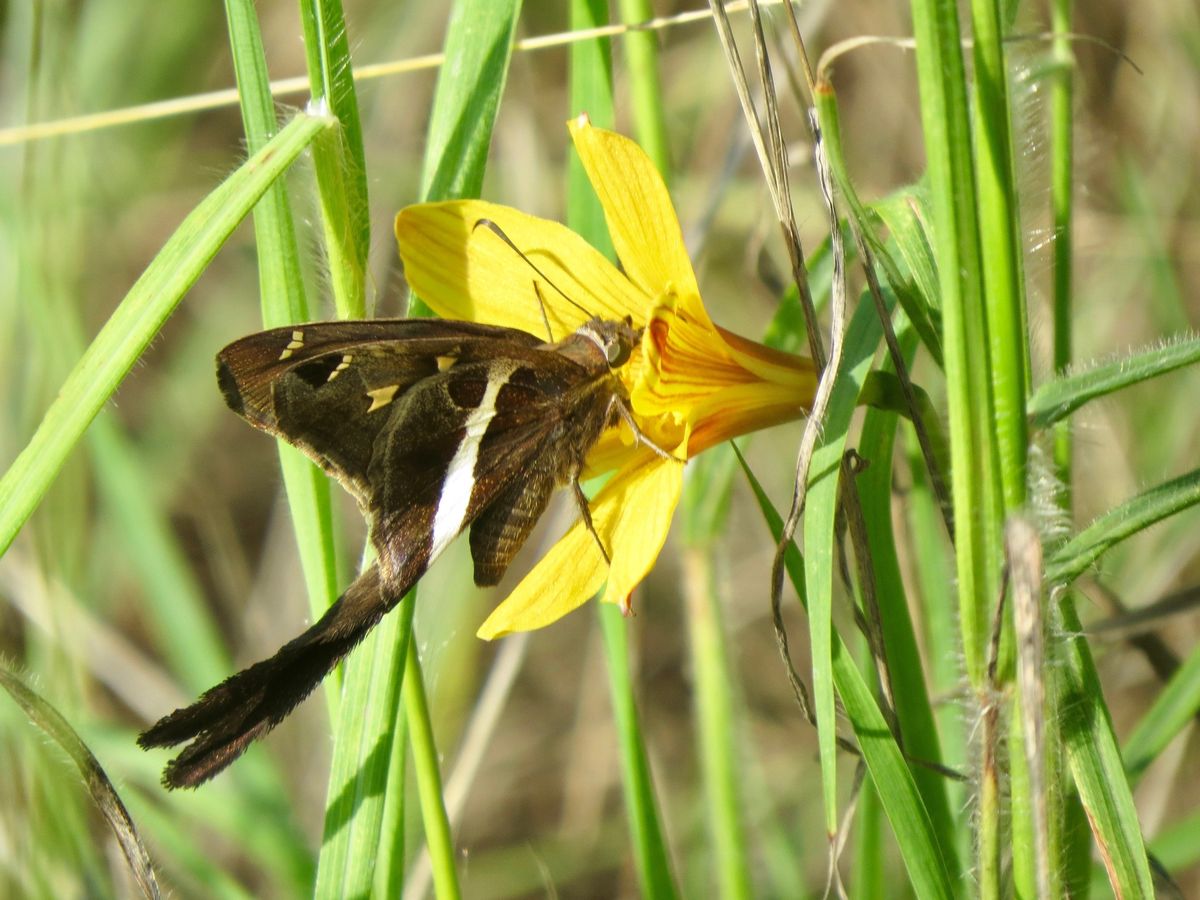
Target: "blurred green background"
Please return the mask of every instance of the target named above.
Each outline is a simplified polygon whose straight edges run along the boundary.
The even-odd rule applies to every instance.
[[[317,696],[251,753],[278,778],[269,796],[250,796],[233,774],[198,792],[167,797],[156,782],[166,754],[137,751],[135,733],[212,682],[207,674],[182,684],[164,664],[160,639],[144,612],[148,595],[194,594],[209,609],[228,658],[207,660],[216,677],[268,654],[303,628],[309,616],[273,444],[223,408],[212,374],[216,350],[260,326],[253,233],[247,222],[214,261],[99,420],[0,566],[0,651],[81,731],[128,801],[167,883],[181,895],[293,896],[307,884],[321,832],[329,757],[329,718]],[[504,591],[475,590],[464,545],[451,549],[424,581],[416,629],[447,778],[460,769],[463,730],[479,708],[482,681],[498,659],[517,668],[511,691],[486,707],[498,715],[454,819],[467,896],[618,896],[636,891],[626,843],[610,707],[595,609],[586,608],[534,636],[485,645],[473,632]],[[0,465],[23,447],[82,348],[181,219],[245,157],[240,113],[234,104],[41,140],[0,136],[0,345]],[[1192,0],[1129,5],[1109,1],[1079,5],[1075,31],[1100,39],[1076,44],[1076,359],[1086,362],[1193,329],[1200,314],[1200,15]],[[705,579],[715,578],[738,702],[734,711],[746,820],[763,896],[820,895],[826,864],[813,731],[796,714],[770,630],[767,579],[774,547],[741,481],[735,482],[725,535],[701,558],[668,550],[635,599],[630,621],[644,726],[677,874],[686,895],[703,896],[708,881],[686,620]],[[86,4],[0,3],[0,129],[203,94],[234,84],[221,6],[94,0]],[[702,22],[659,31],[675,199],[711,315],[726,328],[757,337],[770,319],[787,262],[712,26]],[[127,891],[120,860],[67,763],[7,702],[0,702],[0,893],[11,896],[106,896]],[[1156,481],[1197,465],[1200,373],[1185,370],[1088,407],[1076,421],[1076,526]],[[516,53],[499,114],[484,196],[550,218],[563,218],[568,106],[565,48]],[[373,230],[369,289],[378,315],[402,315],[406,298],[390,225],[397,209],[415,199],[435,72],[428,70],[359,83]],[[875,199],[917,178],[924,169],[912,55],[879,44],[840,57],[834,70],[851,170],[863,198]],[[1047,374],[1050,254],[1044,72],[1048,49],[1035,38],[1011,46],[1036,373]],[[1140,535],[1102,560],[1102,579],[1135,608],[1200,581],[1200,532],[1194,512]],[[347,0],[346,15],[355,64],[406,59],[439,50],[446,22],[440,5]],[[1200,760],[1189,732],[1154,764],[1135,793],[1148,837],[1197,808]],[[814,53],[849,36],[909,34],[904,6],[852,1],[809,4],[801,18]],[[1141,657],[1117,641],[1094,641],[1119,737],[1162,687]],[[259,10],[272,77],[302,75],[305,61],[295,3],[261,0]],[[747,455],[778,506],[786,506],[799,424],[747,441]],[[822,241],[825,223],[795,102],[786,116],[795,151],[792,185],[806,248]],[[310,172],[291,175],[314,313],[329,317]],[[566,29],[559,4],[527,2],[518,31],[523,38]],[[545,522],[509,575],[510,587],[573,514],[567,504]],[[336,496],[348,571],[364,532],[352,503]],[[1176,617],[1160,633],[1182,655],[1196,643],[1197,617]],[[1173,868],[1186,895],[1200,891],[1200,840],[1186,868]],[[628,85],[617,75],[617,126],[628,131]],[[1044,31],[1044,11],[1026,8],[1020,31]],[[804,670],[801,616],[790,617]],[[304,104],[302,92],[279,98],[283,106]]]

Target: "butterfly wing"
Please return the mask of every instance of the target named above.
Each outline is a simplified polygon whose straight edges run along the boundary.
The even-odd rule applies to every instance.
[[[569,359],[524,332],[442,320],[382,320],[305,325],[255,334],[229,345],[218,357],[218,378],[228,405],[254,425],[293,443],[342,481],[368,513],[379,557],[314,625],[270,657],[228,678],[190,705],[163,718],[139,737],[141,747],[189,744],[163,773],[167,787],[194,787],[217,774],[290,712],[406,593],[441,549],[472,522],[472,550],[479,584],[497,582],[544,508],[554,487],[576,477],[583,459],[607,421],[608,399],[616,387],[606,367]]]
[[[373,538],[385,573],[394,572],[396,582],[408,582],[410,573],[421,573],[456,535],[471,524],[476,583],[495,584],[545,508],[554,489],[577,476],[583,457],[603,428],[608,404],[595,402],[595,394],[614,390],[608,374],[600,376],[556,353],[539,348],[510,351],[486,363],[456,364],[452,369],[412,387],[398,403],[371,463]]]
[[[415,384],[458,362],[493,359],[504,347],[533,348],[542,342],[521,330],[434,319],[325,322],[273,329],[245,337],[227,346],[217,357],[218,381],[228,406],[256,427],[291,442],[336,478],[365,506],[371,494],[368,471],[374,444],[390,417],[381,411]]]

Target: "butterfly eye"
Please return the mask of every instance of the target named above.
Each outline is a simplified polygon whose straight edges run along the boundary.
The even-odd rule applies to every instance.
[[[616,368],[622,366],[630,359],[632,348],[630,342],[619,335],[614,335],[605,345],[605,355],[610,368]]]

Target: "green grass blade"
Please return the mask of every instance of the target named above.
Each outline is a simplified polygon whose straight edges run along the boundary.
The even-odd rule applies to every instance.
[[[570,52],[570,114],[587,113],[594,125],[610,129],[614,124],[611,41],[605,38],[572,44]],[[567,152],[567,225],[612,260],[615,256],[602,209],[576,153]],[[576,30],[607,25],[608,3],[604,0],[571,0],[571,26]]]
[[[316,174],[330,284],[339,318],[362,318],[366,313],[365,277],[370,238],[370,225],[364,148],[345,18],[340,0],[301,0],[300,9],[312,101],[317,108],[326,108],[341,126],[323,135],[313,146],[313,166]]]
[[[421,183],[423,199],[431,200],[479,196],[496,116],[511,60],[520,0],[463,0],[452,11],[444,47],[445,60],[439,76],[429,128]],[[434,881],[439,897],[453,896],[458,892],[454,849],[441,790],[439,759],[428,723],[428,712],[417,654],[410,648],[403,695],[409,738],[416,763],[416,781]],[[401,780],[404,773],[392,770],[392,781]],[[407,683],[414,672],[418,675],[415,686]]]
[[[871,303],[861,303],[856,311],[846,332],[844,357],[827,411],[821,442],[813,456],[803,524],[804,536],[805,570],[812,650],[814,710],[816,714],[823,784],[825,824],[830,835],[835,834],[838,827],[836,753],[836,720],[832,663],[833,646],[836,636],[832,620],[833,588],[836,569],[835,552],[835,521],[837,516],[841,461],[847,442],[852,417],[874,353],[882,338],[881,326]]]
[[[651,773],[638,714],[629,662],[628,624],[615,605],[598,602],[597,607],[604,643],[616,731],[618,736],[623,787],[629,825],[629,838],[632,845],[641,896],[648,898],[673,898],[678,896],[673,879]]]
[[[40,695],[33,691],[5,667],[0,664],[0,684],[36,726],[54,741],[74,762],[96,806],[116,838],[135,882],[145,897],[158,898],[160,893],[148,852],[123,802],[94,754],[62,715]]]
[[[374,894],[381,897],[399,897],[404,887],[406,839],[406,816],[409,800],[406,789],[406,768],[409,740],[407,719],[397,714],[391,742],[391,758],[389,764],[389,777],[386,785],[380,830],[381,840],[375,860]]]
[[[894,701],[905,749],[912,758],[943,763],[944,759],[912,619],[892,526],[893,478],[892,457],[899,418],[896,413],[870,408],[864,419],[858,451],[870,464],[856,478],[868,538],[869,554],[880,612],[883,643],[886,650]],[[947,778],[924,767],[915,767],[912,774],[927,808],[948,868],[957,876],[959,864],[955,851],[957,830],[947,793]],[[910,328],[897,335],[909,366],[916,347],[916,333]]]
[[[597,605],[609,682],[630,841],[641,895],[647,897],[673,898],[677,896],[638,711],[634,681],[630,668],[629,626],[616,607],[602,603]],[[570,50],[570,101],[572,114],[586,111],[595,125],[609,127],[613,126],[612,55],[608,38],[575,43]],[[610,257],[614,256],[602,209],[576,154],[568,152],[567,225]],[[607,24],[608,3],[601,0],[574,0],[571,5],[571,28],[582,29]]]
[[[407,650],[403,687],[405,714],[415,766],[415,777],[422,814],[426,840],[432,867],[435,892],[439,900],[453,900],[461,896],[456,870],[454,844],[443,800],[439,756],[434,739],[422,673],[420,667],[415,643],[409,640]],[[370,867],[371,859],[363,861]]]
[[[885,818],[876,792],[870,782],[863,782],[857,803],[853,845],[853,873],[850,879],[849,900],[885,900],[889,896],[887,880],[888,862],[884,839]]]
[[[1165,748],[1168,743],[1190,724],[1200,707],[1200,646],[1189,654],[1188,658],[1176,671],[1127,739],[1123,754],[1126,769],[1131,779],[1137,779]]]
[[[932,328],[937,335],[937,346],[940,354],[941,338],[940,309],[941,305],[937,265],[928,228],[928,202],[926,189],[920,185],[894,193],[872,204],[870,209],[885,225],[921,298]],[[924,345],[932,351],[918,320],[914,325],[922,335]],[[934,358],[941,365],[941,356],[935,353]],[[912,318],[910,308],[905,306],[906,313]],[[899,286],[893,285],[894,289],[899,290]]]
[[[690,655],[695,667],[695,704],[701,768],[705,791],[706,818],[712,841],[716,874],[717,895],[726,898],[748,898],[754,896],[750,875],[749,854],[743,820],[743,792],[734,696],[734,672],[729,659],[726,635],[721,621],[720,604],[713,585],[714,576],[707,546],[689,548],[684,558]]]
[[[981,364],[988,354],[984,316],[977,201],[961,30],[954,0],[913,0],[912,9],[922,121],[928,167],[929,199],[941,304],[948,405],[948,422],[954,483],[953,496],[961,631],[967,672],[972,685],[980,686],[984,675],[984,656],[1001,563],[999,481],[992,444],[992,410],[987,367]]]
[[[880,240],[871,226],[869,211],[859,199],[846,165],[836,98],[831,89],[817,91],[815,98],[831,172],[864,241],[871,247],[878,265],[883,269],[902,303],[903,308],[930,354],[940,367],[943,363],[942,338],[938,330],[934,304],[938,296],[936,289],[936,271],[923,229],[910,205],[912,201],[910,192],[903,191],[879,205],[879,212],[889,226],[900,250],[914,274],[924,276],[924,280],[918,280],[920,291],[909,291],[892,259],[891,249]]]
[[[981,252],[980,205],[963,46],[965,35],[954,0],[915,0],[911,3],[923,132],[928,171],[930,209],[941,301],[950,446],[961,647],[968,679],[977,694],[984,691],[991,621],[1002,563],[1001,537],[1004,487],[1013,483],[1012,474],[999,471],[988,323],[990,319]],[[978,797],[978,833],[975,869],[980,895],[990,898],[1001,891],[1002,840],[999,786],[982,760],[977,769],[984,774]]]
[[[382,842],[392,845],[394,836],[382,834],[387,794],[403,790],[403,765],[388,765],[389,760],[401,763],[403,756],[390,750],[395,730],[396,697],[402,696],[415,753],[421,722],[428,714],[420,680],[412,690],[402,686],[412,671],[419,671],[419,660],[397,656],[400,621],[411,615],[416,593],[403,600],[401,615],[388,617],[366,639],[353,658],[369,661],[394,659],[394,664],[353,664],[347,667],[341,717],[336,735],[325,830],[318,880],[327,896],[337,893],[340,885],[364,885],[367,890],[376,880],[396,884],[400,874],[375,872],[376,853]],[[426,170],[438,173],[426,186],[425,199],[447,199],[451,186],[480,188],[494,121],[510,57],[518,5],[471,0],[456,7],[446,39],[446,58],[439,79],[427,147]],[[452,844],[439,838],[449,834],[437,766],[437,754],[425,755],[416,778],[438,892],[451,890],[455,861]],[[383,765],[365,765],[363,751],[378,756]],[[344,806],[347,797],[372,798],[372,802]],[[404,863],[395,853],[384,854],[392,866]],[[456,129],[463,122],[472,123],[469,130]]]
[[[953,579],[953,551],[946,534],[945,523],[926,473],[915,433],[911,428],[905,428],[906,454],[913,481],[908,493],[903,522],[919,603],[924,665],[929,671],[929,690],[935,697],[952,698],[962,687],[962,673],[955,613],[957,602]],[[935,711],[943,761],[957,770],[964,770],[968,756],[968,726],[959,703],[942,702]],[[946,787],[951,809],[960,810],[969,807],[968,785],[953,782]],[[970,830],[959,827],[953,841],[961,861],[969,858],[971,843]]]
[[[463,0],[454,6],[448,27],[444,50],[445,58],[435,93],[434,113],[429,126],[421,181],[423,198],[433,200],[480,196],[494,122],[506,81],[520,5],[519,0]]]
[[[971,0],[973,76],[971,80],[975,165],[980,245],[986,264],[981,268],[985,305],[993,414],[989,430],[995,435],[1005,512],[1011,514],[1024,508],[1026,498],[1028,437],[1025,404],[1030,372],[1027,336],[1028,332],[1020,231],[1020,206],[1017,194],[1007,71],[1001,4],[995,0]]]
[[[1137,534],[1154,524],[1200,503],[1200,470],[1193,471],[1158,485],[1134,497],[1097,518],[1094,522],[1056,551],[1049,559],[1046,574],[1046,582],[1051,585],[1068,584],[1080,575],[1106,551],[1120,541]]]
[[[1066,373],[1073,362],[1073,220],[1074,216],[1073,189],[1074,156],[1073,81],[1074,61],[1071,48],[1072,6],[1070,0],[1054,0],[1050,4],[1052,26],[1056,35],[1053,46],[1054,69],[1051,76],[1050,146],[1052,179],[1053,253],[1053,372]],[[1071,510],[1070,494],[1072,463],[1072,439],[1070,427],[1063,422],[1055,430],[1053,455],[1057,478],[1068,493],[1061,500],[1065,510]]]
[[[858,404],[872,407],[881,411],[890,411],[911,420],[911,414],[902,384],[894,372],[877,369],[869,373],[864,383]],[[911,384],[914,406],[926,431],[934,460],[946,471],[949,461],[949,449],[939,413],[928,394],[920,385]],[[921,467],[926,467],[921,459]]]
[[[32,437],[0,481],[0,553],[4,553],[39,502],[83,432],[238,223],[243,219],[269,185],[282,175],[305,147],[332,123],[330,119],[300,113],[264,149],[254,155],[193,210],[150,263],[74,367]]]
[[[1108,870],[1113,891],[1119,897],[1154,897],[1154,889],[1135,805],[1097,673],[1069,594],[1060,605],[1062,634],[1070,636],[1063,641],[1063,652],[1058,654],[1058,664],[1050,669],[1048,681],[1061,722],[1061,733],[1068,764],[1092,829],[1095,842]]]
[[[319,618],[338,596],[341,583],[333,529],[329,478],[294,446],[278,441],[280,462],[313,618]],[[260,285],[260,299],[264,328],[310,320],[301,269],[299,249],[286,182],[281,179],[270,187],[253,212]],[[252,0],[225,0],[232,53],[248,147],[253,152],[264,146],[278,127],[255,6]],[[337,707],[336,679],[331,679],[325,692],[333,715]]]
[[[1094,366],[1049,380],[1037,388],[1028,404],[1028,413],[1033,427],[1044,428],[1061,421],[1090,401],[1200,361],[1200,337],[1182,337],[1148,350],[1116,358]]]
[[[662,83],[658,61],[658,37],[650,31],[631,31],[622,36],[622,43],[626,58],[635,136],[642,148],[664,176],[671,171],[671,160],[667,135]],[[620,20],[628,26],[648,21],[655,17],[654,6],[647,0],[619,0]],[[598,18],[597,24],[607,24]]]
[[[410,591],[397,610],[383,619],[346,663],[346,674],[339,708],[323,836],[314,895],[318,899],[368,895],[375,881],[375,857],[382,838],[381,830],[393,755],[392,750],[401,690],[411,636],[415,594]]]
[[[948,898],[960,895],[948,876],[934,830],[909,768],[857,666],[835,631],[831,656],[833,676],[848,719],[858,738],[860,748],[903,859],[911,886],[916,896],[923,898]],[[773,538],[778,541],[782,534],[782,518],[772,505],[764,490],[739,454],[739,460]],[[785,560],[788,577],[803,601],[806,595],[804,560],[794,544],[789,546]]]

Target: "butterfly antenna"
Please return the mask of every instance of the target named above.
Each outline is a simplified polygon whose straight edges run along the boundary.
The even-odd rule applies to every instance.
[[[499,225],[492,220],[485,218],[476,220],[472,230],[483,227],[491,231],[497,236],[511,249],[539,276],[543,279],[565,300],[590,318],[595,318],[594,314],[568,295],[551,279],[513,242]],[[538,292],[539,302],[543,302],[543,318],[546,318],[544,302]]]

